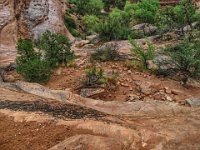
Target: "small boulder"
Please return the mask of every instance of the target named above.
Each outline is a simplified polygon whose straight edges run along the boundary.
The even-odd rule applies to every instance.
[[[158,28],[157,27],[150,24],[147,24],[144,28],[144,32],[148,35],[152,35],[156,33]]]
[[[104,93],[106,91],[102,88],[85,88],[81,89],[80,95],[84,97],[88,97],[93,96],[95,95]]]
[[[143,30],[145,27],[145,23],[140,23],[142,24],[138,24],[132,27],[132,30]]]
[[[199,81],[189,78],[186,83],[187,86],[189,87],[196,88],[200,88],[200,81]]]
[[[88,40],[93,43],[98,43],[96,42],[100,41],[100,39],[98,35],[89,35],[91,36],[87,36],[86,39],[87,40]]]
[[[200,98],[189,98],[191,99],[187,99],[186,102],[188,104],[192,107],[200,107]]]
[[[152,35],[157,32],[158,27],[157,29],[157,27],[147,23],[141,23],[143,24],[138,24],[132,27],[132,30],[136,31],[143,32],[147,35]]]
[[[160,67],[151,60],[149,60],[147,61],[148,67],[148,69],[153,70],[158,70],[159,68]]]
[[[75,43],[75,47],[81,47],[85,46],[85,45],[90,43],[90,41],[88,40],[83,40],[79,41],[76,41]]]
[[[0,74],[0,83],[3,82],[3,79]]]

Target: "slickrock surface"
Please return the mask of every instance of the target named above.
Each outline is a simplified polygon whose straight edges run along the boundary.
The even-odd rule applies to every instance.
[[[48,89],[38,84],[32,84],[21,82],[16,83],[18,84],[1,83],[0,92],[0,150],[6,150],[11,148],[14,150],[20,149],[24,150],[28,148],[32,149],[69,150],[73,149],[90,150],[139,150],[143,149],[162,150],[198,150],[200,147],[200,133],[199,129],[200,125],[200,109],[177,105],[172,103],[158,102],[151,103],[147,102],[125,102],[104,102],[100,100],[87,99],[66,91],[60,91]]]

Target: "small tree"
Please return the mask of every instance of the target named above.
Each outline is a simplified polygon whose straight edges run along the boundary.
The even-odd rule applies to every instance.
[[[173,9],[175,8],[171,6],[167,6],[163,8],[159,10],[159,11],[156,15],[156,24],[158,28],[161,35],[164,33],[171,31],[175,28],[175,21]]]
[[[178,70],[185,76],[184,80],[187,81],[188,77],[192,77],[199,78],[200,76],[200,41],[198,40],[190,40],[187,38],[179,44],[173,47],[170,47],[166,49],[167,54],[171,57],[172,61],[175,65]]]
[[[131,39],[129,40],[133,47],[132,50],[133,56],[138,59],[138,60],[142,65],[144,69],[148,69],[148,60],[152,60],[154,57],[155,56],[155,52],[154,48],[152,44],[148,42],[147,49],[146,51],[141,45],[140,45],[135,41]]]
[[[181,29],[182,33],[184,33],[183,28],[188,25],[192,28],[192,23],[197,20],[197,9],[198,9],[195,3],[191,0],[182,0],[181,3],[174,8],[174,14],[175,18],[174,19],[178,27]]]
[[[135,6],[135,11],[134,15],[136,19],[143,23],[154,23],[155,21],[155,17],[159,9],[160,5],[159,0],[142,0],[138,2]]]
[[[17,44],[17,46],[18,56],[16,61],[17,63],[17,67],[16,69],[18,73],[22,75],[25,79],[26,80],[30,82],[34,82],[45,83],[49,80],[51,72],[50,69],[48,62],[44,61],[46,60],[41,60],[41,56],[40,53],[35,51],[33,42],[30,40],[24,40],[20,39]]]
[[[97,33],[99,33],[102,38],[106,40],[120,40],[127,39],[131,32],[130,28],[129,27],[129,23],[131,18],[130,17],[127,12],[118,9],[114,9],[109,15],[106,19],[102,20],[98,25],[97,29]]]
[[[100,22],[100,20],[97,16],[93,15],[87,15],[82,18],[82,19],[85,26],[87,30],[86,32],[89,33],[89,34],[94,32],[97,31],[98,25]]]
[[[45,60],[49,62],[51,67],[54,67],[59,64],[65,64],[71,60],[74,59],[74,55],[70,48],[71,45],[68,38],[65,36],[60,34],[54,33],[49,32],[51,31],[46,31],[36,42],[37,47],[41,50],[45,52],[44,53]]]
[[[48,62],[47,62],[43,60],[37,59],[33,59],[31,60],[30,60],[25,63],[21,63],[17,64],[17,72],[21,74],[25,79],[26,81],[31,82],[45,83],[49,81],[51,74],[51,70],[49,66]]]
[[[17,57],[17,62],[18,64],[23,63],[25,63],[29,61],[30,60],[35,59],[39,57],[39,54],[34,51],[34,45],[32,41],[27,39],[23,40],[24,39],[19,39],[19,40],[17,44],[17,53],[21,56]]]

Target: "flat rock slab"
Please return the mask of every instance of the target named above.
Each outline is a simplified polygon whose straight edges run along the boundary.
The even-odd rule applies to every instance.
[[[134,102],[122,102],[110,101],[106,102],[101,100],[97,100],[88,98],[85,98],[79,95],[73,93],[69,91],[56,90],[52,90],[45,87],[41,85],[37,84],[22,82],[18,82],[13,86],[10,88],[9,84],[8,86],[4,85],[4,88],[7,88],[12,89],[15,88],[30,94],[33,94],[39,96],[43,98],[51,99],[60,101],[61,102],[79,105],[79,106],[83,106],[89,108],[108,114],[115,115],[136,116],[140,117],[149,116],[164,116],[169,115],[182,114],[187,113],[191,111],[191,108],[184,107],[172,102],[169,103],[157,101],[141,102],[142,101]]]
[[[192,99],[187,99],[186,102],[192,107],[200,107],[200,98],[190,98]]]
[[[102,88],[83,88],[82,90],[81,88],[81,91],[80,95],[84,97],[88,97],[93,96],[95,95],[104,93],[106,91]]]

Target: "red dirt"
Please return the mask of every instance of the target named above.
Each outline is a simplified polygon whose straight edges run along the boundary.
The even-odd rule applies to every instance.
[[[139,82],[144,83],[149,82],[153,84],[159,84],[161,90],[163,88],[168,88],[171,90],[176,90],[181,92],[177,95],[169,94],[164,93],[169,96],[172,97],[173,101],[180,102],[192,96],[195,97],[200,97],[199,89],[186,88],[181,85],[179,81],[177,81],[167,78],[158,77],[147,72],[140,72],[136,70],[133,69],[128,71],[127,67],[125,67],[125,62],[106,62],[102,63],[96,64],[105,70],[106,71],[110,71],[114,70],[118,72],[119,75],[117,81],[119,81],[119,83],[116,88],[116,89],[111,91],[107,91],[102,94],[93,96],[91,98],[99,99],[107,101],[114,101],[112,100],[121,101],[127,101],[129,95],[134,94],[142,94],[136,90],[136,86],[135,83]],[[81,86],[81,79],[84,75],[84,65],[83,67],[75,68],[69,68],[65,67],[61,68],[61,74],[59,75],[54,74],[49,82],[46,86],[47,86],[53,89],[69,89],[73,92],[79,94],[80,91],[76,88]],[[154,100],[153,95],[148,95],[141,99],[142,100]]]
[[[66,126],[57,126],[55,122],[47,122],[43,123],[33,122],[21,122],[23,123],[13,121],[13,118],[0,114],[0,149],[3,150],[28,150],[26,149],[33,150],[45,150],[66,139],[66,138],[71,136],[75,134],[75,132],[74,132]]]
[[[14,122],[13,117],[9,117],[1,113],[0,114],[0,150],[46,150],[68,138],[75,135],[80,134],[90,134],[92,135],[91,131],[83,130],[75,130],[65,125],[58,125],[57,126],[56,121],[34,122]]]

